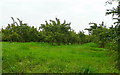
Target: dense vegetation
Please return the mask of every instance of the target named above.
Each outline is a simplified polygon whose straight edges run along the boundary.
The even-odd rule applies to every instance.
[[[3,69],[3,73],[119,73],[119,71],[114,67],[115,65],[113,54],[113,53],[116,54],[116,52],[114,51],[109,51],[103,48],[98,48],[98,45],[94,43],[89,43],[81,45],[76,45],[74,44],[70,45],[66,45],[54,46],[48,43],[35,43],[37,42],[21,43],[13,42],[11,43],[7,42],[3,42],[3,62],[2,60],[3,66],[2,64]]]
[[[4,42],[34,42],[47,43],[52,44],[52,46],[56,45],[57,47],[61,47],[63,45],[67,45],[76,44],[78,45],[92,42],[98,44],[98,47],[101,48],[108,49],[111,53],[111,50],[116,52],[118,53],[117,56],[118,57],[116,63],[117,61],[117,67],[120,71],[120,1],[115,0],[117,1],[118,5],[116,8],[110,9],[107,10],[106,15],[108,15],[112,14],[118,17],[116,18],[112,18],[117,20],[117,22],[116,22],[108,28],[105,25],[103,21],[101,24],[93,23],[89,23],[90,25],[90,27],[84,29],[87,30],[89,33],[89,35],[84,34],[83,30],[77,33],[70,27],[71,23],[67,23],[65,19],[63,23],[59,20],[61,19],[56,18],[55,20],[45,21],[45,24],[41,24],[40,27],[36,28],[33,26],[28,26],[28,24],[27,23],[23,23],[19,18],[17,18],[18,22],[13,19],[15,18],[11,17],[13,21],[14,22],[10,24],[9,23],[7,27],[1,29],[0,32],[1,33],[2,31],[2,41]],[[24,45],[23,49],[24,47],[28,52],[30,50],[31,54],[32,53],[30,48],[26,47]],[[12,50],[16,50],[18,48],[10,48],[12,47],[8,48]],[[21,60],[15,60],[15,62],[21,62]],[[112,2],[110,1],[105,2],[111,4]],[[4,45],[2,46],[7,45],[9,47],[7,43],[3,43]],[[6,51],[7,51],[7,49],[3,47],[3,50]],[[6,56],[5,58],[2,58],[7,60]],[[53,50],[53,54],[54,52],[56,50]],[[19,57],[21,56],[17,55],[15,55]],[[6,64],[10,65],[7,63],[6,63]],[[38,53],[39,49],[37,52]],[[42,51],[41,49],[40,51]],[[95,55],[94,53],[93,55]],[[6,72],[5,70],[4,72]],[[47,70],[46,72],[48,72]],[[67,72],[66,70],[65,72]],[[18,43],[15,43],[16,44]],[[68,53],[69,55],[69,52]]]
[[[19,25],[17,22],[16,23],[12,17],[13,21],[13,23],[12,24],[8,24],[8,26],[4,29],[0,30],[2,31],[2,41],[17,42],[46,42],[54,44],[52,45],[59,44],[57,45],[64,44],[82,44],[90,42],[94,42],[99,44],[99,47],[104,48],[105,46],[110,48],[108,49],[113,49],[118,48],[115,46],[117,46],[116,42],[116,38],[118,38],[117,34],[116,33],[116,28],[112,26],[113,27],[107,28],[106,28],[105,24],[104,26],[104,22],[102,22],[102,24],[91,23],[89,24],[93,26],[89,26],[91,27],[89,28],[84,29],[89,31],[89,35],[85,35],[83,31],[81,31],[78,33],[74,32],[74,30],[70,28],[70,23],[66,23],[66,21],[63,22],[65,23],[61,23],[59,19],[56,18],[56,21],[52,20],[51,19],[49,24],[46,20],[45,22],[47,23],[43,24],[40,24],[42,25],[38,28],[40,29],[33,27],[35,26],[29,26],[18,19],[20,23]],[[107,45],[112,45],[112,47],[110,46]]]
[[[66,44],[73,43],[83,43],[87,41],[83,40],[83,39],[85,36],[83,32],[79,32],[77,35],[72,29],[71,31],[70,23],[66,23],[66,21],[63,22],[65,23],[61,23],[59,19],[56,18],[56,21],[52,20],[51,19],[49,24],[46,20],[45,22],[46,22],[45,24],[41,24],[41,27],[40,25],[39,29],[34,27],[34,26],[31,27],[24,23],[18,19],[20,23],[19,26],[17,22],[16,23],[12,17],[13,21],[13,23],[12,24],[8,24],[8,26],[4,29],[2,29],[3,37],[2,35],[3,39],[1,40],[5,41],[16,42],[41,42],[56,43],[60,45],[60,43]]]
[[[108,15],[112,14],[113,18],[113,19],[118,20],[114,23],[115,25],[115,30],[117,31],[115,31],[117,35],[117,38],[116,39],[118,47],[117,48],[118,55],[117,62],[117,67],[120,71],[120,0],[110,0],[112,1],[107,1],[107,3],[112,4],[113,1],[116,1],[118,3],[117,7],[113,7],[112,9],[108,9],[106,13]],[[116,17],[114,19],[114,16],[118,16]]]

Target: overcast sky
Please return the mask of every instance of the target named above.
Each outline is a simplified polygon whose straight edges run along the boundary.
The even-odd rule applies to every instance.
[[[112,23],[111,16],[105,16],[105,12],[107,8],[111,8],[112,6],[113,5],[109,5],[105,6],[105,2],[108,0],[0,0],[0,11],[2,11],[0,15],[0,26],[3,27],[7,26],[8,23],[12,23],[12,21],[10,17],[19,18],[25,23],[27,23],[32,26],[39,27],[41,23],[42,24],[46,22],[44,21],[47,20],[53,19],[53,21],[56,17],[60,19],[62,20],[60,21],[66,20],[67,22],[71,22],[71,26],[77,33],[80,30],[84,30],[84,29],[89,27],[89,25],[88,23],[92,22],[101,23],[103,20],[107,26],[110,26]],[[115,3],[114,5],[116,5]]]

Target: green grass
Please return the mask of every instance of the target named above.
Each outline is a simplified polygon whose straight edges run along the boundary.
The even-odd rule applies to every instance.
[[[0,42],[0,75],[2,72],[2,42]]]
[[[98,45],[94,44],[95,43],[90,43],[82,45],[69,45],[53,46],[49,44],[45,43],[36,43],[32,42],[28,43],[16,43],[2,42],[3,60],[2,63],[2,72],[5,73],[42,73],[115,73],[113,72],[118,73],[118,71],[115,67],[114,68],[115,64],[112,59],[111,51],[104,49],[98,48]]]

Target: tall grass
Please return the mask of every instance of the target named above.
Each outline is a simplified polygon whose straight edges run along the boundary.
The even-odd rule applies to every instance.
[[[111,52],[107,50],[103,49],[100,49],[99,51],[98,45],[94,44],[95,43],[90,43],[82,45],[68,45],[54,46],[50,44],[46,43],[36,43],[32,42],[28,43],[15,43],[17,42],[12,43],[6,42],[2,42],[3,46],[2,51],[3,51],[3,55],[2,59],[3,59],[2,63],[3,73],[115,73],[113,72],[118,73],[118,71],[114,66],[114,64],[116,63],[112,62],[111,56],[112,57],[110,54]]]

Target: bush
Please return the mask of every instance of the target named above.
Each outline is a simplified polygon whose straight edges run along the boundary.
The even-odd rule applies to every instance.
[[[118,46],[116,42],[117,41],[111,41],[113,42],[106,43],[105,48],[110,49],[108,50],[113,50],[117,51],[117,47],[118,49],[117,45]]]

